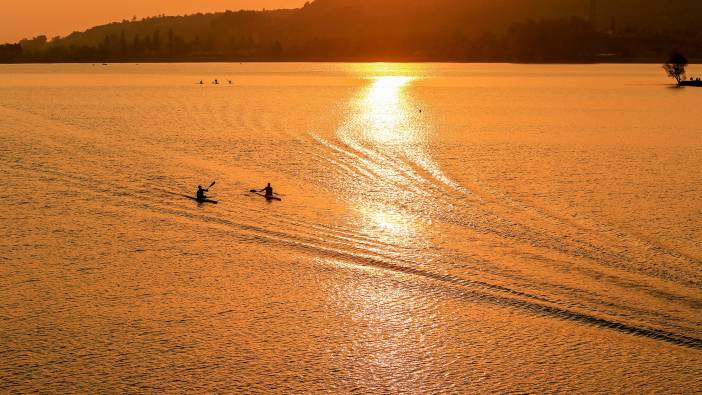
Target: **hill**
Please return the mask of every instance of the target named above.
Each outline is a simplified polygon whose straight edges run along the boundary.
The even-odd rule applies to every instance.
[[[571,62],[660,60],[672,49],[682,50],[692,59],[702,59],[702,2],[694,0],[506,0],[316,0],[299,9],[289,10],[227,12],[184,16],[162,16],[113,23],[49,40],[41,36],[0,47],[0,62],[108,61],[307,61],[478,61]]]

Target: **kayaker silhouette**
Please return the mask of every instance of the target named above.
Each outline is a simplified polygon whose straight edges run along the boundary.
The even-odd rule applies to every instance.
[[[197,195],[196,193],[196,195],[198,200],[203,200],[207,199],[205,192],[208,192],[209,190],[210,189],[205,189],[200,185],[198,185]]]
[[[268,197],[273,197],[274,193],[270,183],[268,183],[266,187],[258,191],[261,192],[265,191],[265,196]]]

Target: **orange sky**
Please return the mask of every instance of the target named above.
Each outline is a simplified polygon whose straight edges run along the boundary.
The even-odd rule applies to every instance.
[[[42,34],[52,37],[58,35],[63,36],[77,30],[83,30],[96,25],[124,19],[131,19],[135,14],[138,18],[160,14],[176,15],[199,12],[223,11],[227,9],[236,10],[243,8],[249,9],[276,8],[291,8],[301,6],[306,0],[138,0],[0,0],[0,43],[15,42],[22,38],[31,37]]]

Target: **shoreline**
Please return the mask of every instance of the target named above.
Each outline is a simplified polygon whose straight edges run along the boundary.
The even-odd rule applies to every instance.
[[[102,65],[109,64],[170,64],[225,63],[270,63],[293,64],[316,63],[348,63],[355,64],[380,63],[401,64],[406,63],[429,64],[503,64],[526,65],[618,65],[643,64],[660,65],[661,61],[648,58],[620,60],[615,61],[585,61],[581,62],[565,61],[534,62],[509,60],[445,60],[383,59],[370,59],[366,60],[356,59],[345,59],[325,60],[321,59],[287,60],[254,59],[242,60],[210,59],[195,60],[189,59],[129,60],[105,60],[83,61],[39,61],[17,62],[0,62],[0,65],[16,65],[61,64],[98,64]],[[702,59],[691,59],[690,64],[702,64]]]

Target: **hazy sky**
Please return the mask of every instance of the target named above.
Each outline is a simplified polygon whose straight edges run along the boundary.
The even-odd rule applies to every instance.
[[[199,12],[223,11],[227,9],[236,10],[243,8],[249,9],[276,8],[291,8],[301,6],[306,0],[119,0],[0,0],[0,43],[14,42],[22,38],[44,34],[50,37],[58,35],[64,36],[74,31],[80,31],[96,25],[131,18],[136,15],[138,18],[161,14],[176,15]]]

